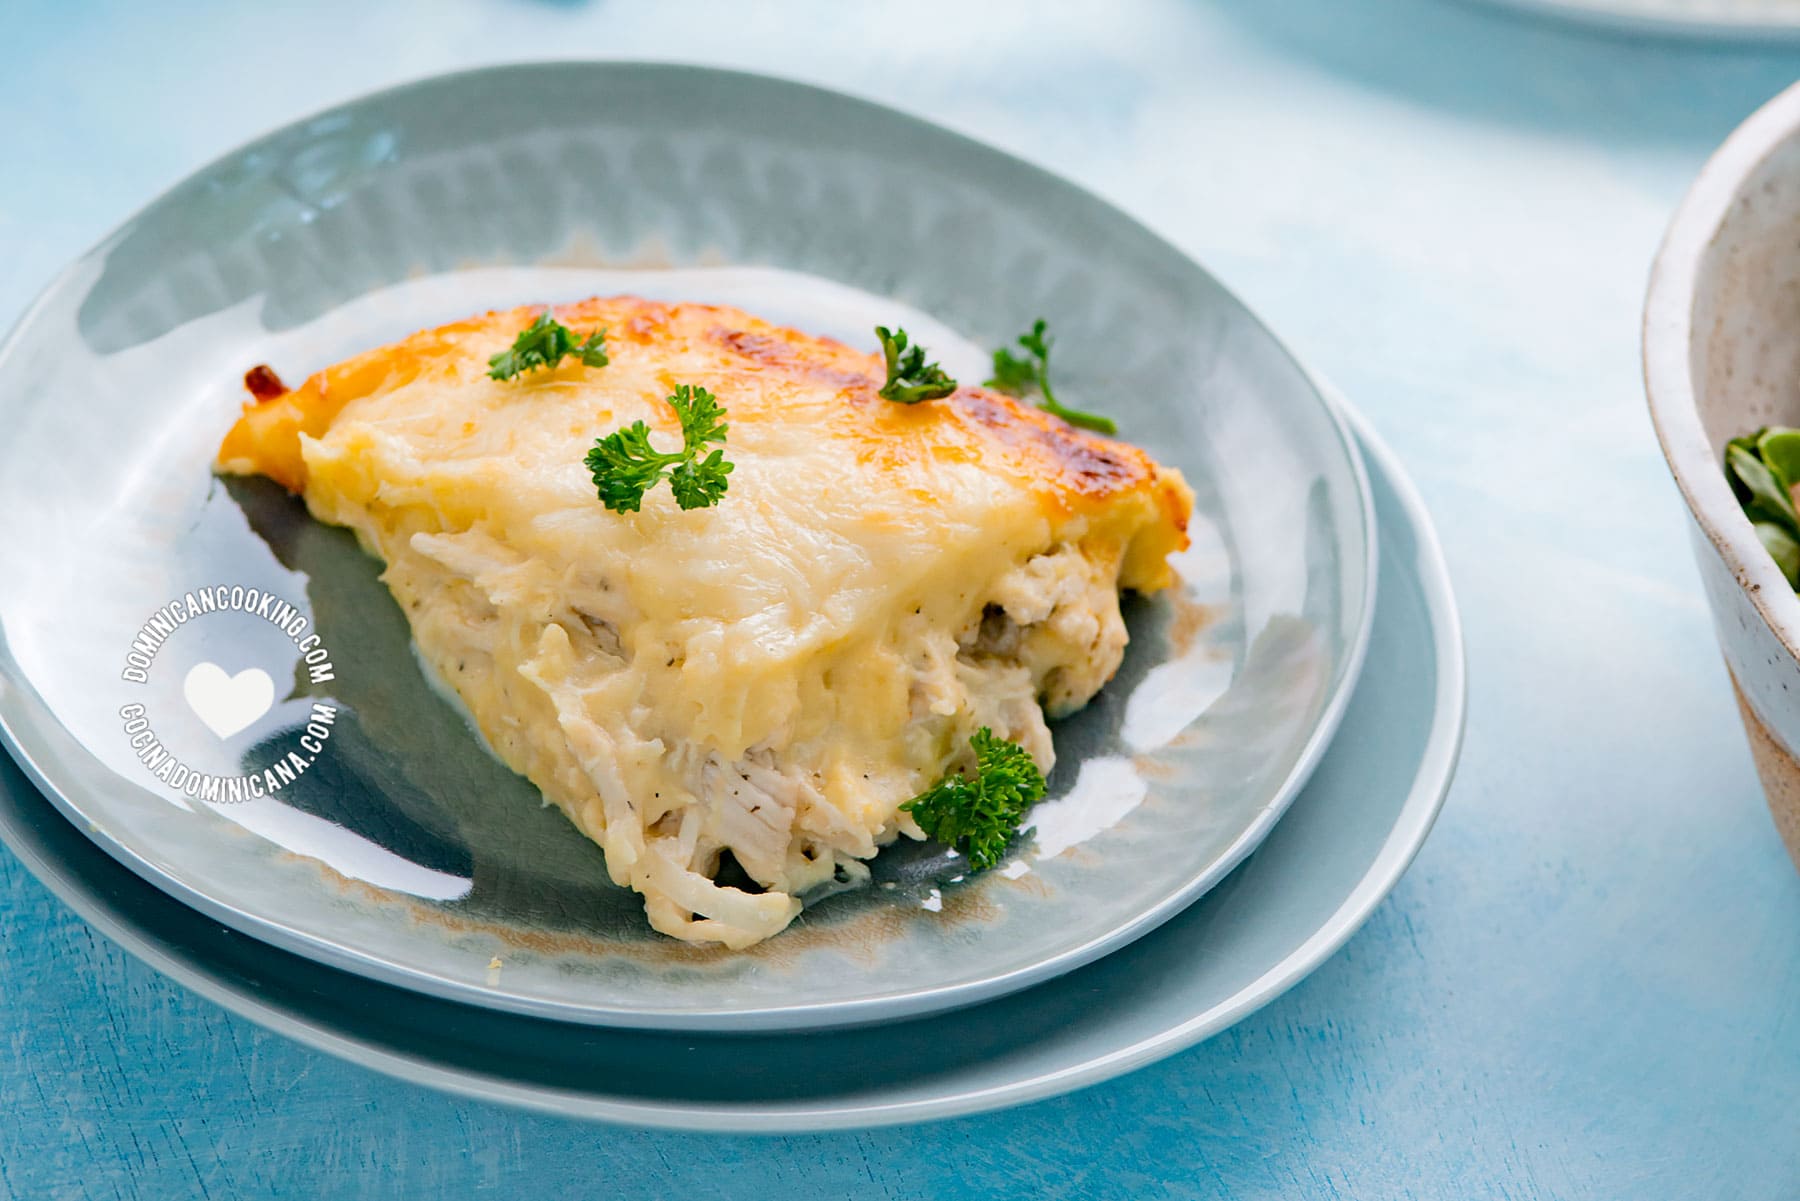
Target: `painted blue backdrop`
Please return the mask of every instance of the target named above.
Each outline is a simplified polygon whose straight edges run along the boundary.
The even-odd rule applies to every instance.
[[[402,78],[502,59],[578,56],[676,59],[760,69],[852,90],[938,120],[1061,171],[1132,211],[1215,269],[1371,416],[1414,471],[1444,533],[1468,628],[1473,697],[1466,755],[1442,821],[1411,873],[1346,951],[1268,1010],[1208,1044],[1119,1081],[1007,1113],[873,1133],[762,1139],[656,1134],[567,1123],[428,1093],[291,1044],[176,988],[101,940],[0,851],[0,1198],[464,1197],[1756,1198],[1800,1197],[1800,884],[1762,806],[1638,384],[1635,323],[1648,265],[1667,215],[1709,150],[1744,114],[1800,74],[1800,54],[1616,40],[1444,0],[1137,0],[1045,11],[1026,3],[801,4],[776,8],[493,0],[295,5],[8,0],[0,83],[0,320],[9,321],[63,263],[164,186],[233,144],[302,112]]]

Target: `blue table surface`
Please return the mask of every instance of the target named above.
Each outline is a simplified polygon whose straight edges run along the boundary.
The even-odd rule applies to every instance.
[[[933,118],[1065,173],[1139,216],[1213,268],[1371,417],[1413,470],[1444,534],[1467,628],[1472,683],[1468,745],[1443,818],[1410,874],[1345,950],[1278,1002],[1212,1042],[1114,1082],[1017,1110],[920,1127],[774,1139],[638,1132],[540,1117],[424,1091],[291,1043],[174,986],[103,940],[0,851],[0,1198],[462,1197],[1701,1198],[1800,1197],[1800,884],[1763,806],[1686,545],[1682,506],[1659,457],[1640,396],[1636,326],[1648,266],[1667,216],[1711,148],[1746,114],[1800,73],[1800,53],[1623,40],[1448,0],[1130,0],[1047,11],[1025,3],[804,4],[780,8],[488,0],[403,4],[78,3],[11,0],[0,79],[0,319],[10,320],[60,267],[155,193],[237,142],[312,109],[392,82],[499,59],[590,56],[685,60],[764,70],[850,90]]]

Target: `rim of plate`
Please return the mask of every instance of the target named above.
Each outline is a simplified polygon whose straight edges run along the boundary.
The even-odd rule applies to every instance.
[[[1587,26],[1655,36],[1747,41],[1786,41],[1800,38],[1800,10],[1769,0],[1710,0],[1698,4],[1688,0],[1483,0],[1486,4]]]
[[[1105,211],[1173,258],[1211,279],[1306,380],[1338,443],[1355,483],[1362,540],[1362,591],[1346,602],[1358,605],[1356,629],[1300,755],[1257,816],[1219,856],[1158,903],[1101,935],[1013,971],[969,981],[833,1001],[744,1008],[708,1007],[671,1012],[554,1001],[456,981],[381,958],[350,944],[218,901],[89,824],[81,810],[23,747],[4,704],[0,704],[0,743],[56,808],[94,843],[146,881],[197,911],[273,946],[383,983],[477,1007],[579,1024],[672,1031],[744,1033],[833,1029],[947,1011],[994,999],[1074,970],[1144,936],[1204,896],[1261,843],[1304,786],[1335,736],[1365,662],[1373,624],[1379,568],[1379,542],[1373,495],[1362,453],[1339,394],[1306,365],[1279,334],[1207,268],[1127,211],[1081,185],[1015,154],[911,112],[853,94],[771,74],[668,61],[568,58],[499,64],[430,75],[362,92],[291,119],[216,156],[153,197],[51,278],[0,341],[0,372],[6,371],[22,335],[52,295],[68,283],[80,266],[102,253],[145,212],[224,164],[250,154],[297,128],[381,98],[460,83],[480,77],[574,68],[678,74],[699,72],[756,88],[773,85],[911,124],[1026,174],[1041,188],[1059,189]]]
[[[1781,92],[1739,125],[1704,165],[1673,218],[1652,267],[1642,326],[1643,369],[1650,415],[1666,462],[1694,519],[1765,623],[1790,653],[1800,659],[1800,599],[1763,546],[1731,490],[1701,421],[1691,363],[1695,299],[1700,267],[1750,176],[1783,144],[1800,135],[1800,83]]]
[[[56,863],[9,840],[34,875],[78,914],[143,962],[222,1007],[302,1044],[393,1077],[461,1096],[549,1114],[646,1128],[768,1134],[854,1129],[945,1119],[1027,1103],[1098,1084],[1197,1044],[1273,1001],[1327,960],[1361,927],[1410,866],[1441,811],[1455,773],[1466,724],[1466,666],[1461,625],[1440,541],[1419,493],[1393,453],[1360,416],[1351,419],[1409,520],[1416,547],[1415,561],[1438,671],[1430,730],[1400,814],[1364,874],[1325,923],[1253,982],[1205,1011],[1135,1043],[1070,1068],[1003,1085],[894,1104],[847,1107],[744,1107],[611,1101],[562,1090],[536,1089],[487,1075],[445,1068],[433,1061],[399,1053],[273,1006],[248,988],[190,963],[112,915]],[[0,829],[12,825],[10,811],[0,807]]]

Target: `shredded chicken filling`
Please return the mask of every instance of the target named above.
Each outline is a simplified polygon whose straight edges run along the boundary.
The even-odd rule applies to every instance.
[[[511,695],[514,712],[540,712],[560,726],[568,754],[556,756],[512,727],[483,731],[504,760],[529,776],[550,769],[582,803],[564,805],[578,825],[604,847],[614,880],[645,892],[650,922],[665,933],[746,946],[782,928],[800,908],[800,895],[823,885],[867,878],[866,860],[897,836],[924,837],[898,806],[913,794],[889,781],[881,821],[854,820],[833,803],[813,770],[811,748],[767,742],[730,761],[715,750],[665,738],[657,713],[642,707],[625,722],[601,722],[590,709],[606,678],[630,660],[618,630],[633,619],[602,581],[566,579],[547,590],[519,556],[477,531],[414,533],[406,544],[379,547],[390,564],[386,580],[402,600],[427,591],[454,603],[432,605],[415,634],[429,662],[454,686],[455,676],[482,673]],[[1118,560],[1101,548],[1061,544],[1006,572],[955,637],[915,616],[903,621],[893,640],[905,648],[912,716],[904,737],[910,762],[935,765],[952,758],[971,730],[984,725],[1025,747],[1047,771],[1055,756],[1044,713],[1056,716],[1082,706],[1117,670],[1128,639],[1118,606]],[[616,768],[622,758],[657,754],[677,787],[645,799],[630,796]],[[714,879],[726,854],[761,892],[720,884]],[[507,630],[493,628],[499,611],[535,615]]]

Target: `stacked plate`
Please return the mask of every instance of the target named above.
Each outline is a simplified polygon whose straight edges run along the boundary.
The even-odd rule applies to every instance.
[[[1392,459],[1228,292],[1180,253],[1093,197],[1016,160],[889,110],[786,82],[682,67],[559,63],[450,76],[373,96],[284,129],[206,168],[139,215],[56,281],[0,351],[0,500],[23,518],[0,532],[9,572],[0,583],[0,726],[22,769],[0,770],[0,836],[71,906],[161,970],[254,1019],[330,1051],[422,1082],[555,1111],[637,1123],[723,1129],[800,1129],[918,1119],[1008,1104],[1105,1078],[1204,1038],[1267,1002],[1328,956],[1386,894],[1425,836],[1449,781],[1462,724],[1462,659],[1453,604],[1428,520]],[[1001,869],[968,879],[942,849],[903,843],[881,853],[868,886],[816,898],[790,930],[746,952],[704,951],[648,932],[637,897],[607,884],[598,850],[488,755],[422,673],[375,562],[275,489],[216,481],[208,468],[247,366],[266,361],[299,374],[409,331],[494,306],[619,292],[726,303],[853,342],[896,313],[960,375],[1038,315],[1058,332],[1062,393],[1104,398],[1128,438],[1185,471],[1199,498],[1179,591],[1129,604],[1130,652],[1098,700],[1055,729],[1059,761],[1030,837]],[[287,740],[310,738],[310,769],[233,795],[201,782],[276,779]]]

